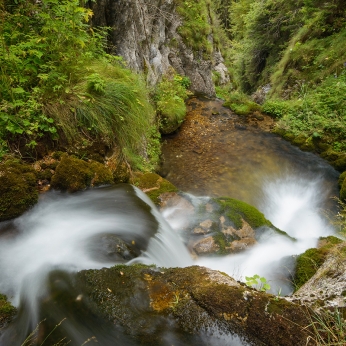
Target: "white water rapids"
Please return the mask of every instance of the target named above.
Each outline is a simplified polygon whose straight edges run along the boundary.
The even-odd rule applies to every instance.
[[[289,278],[293,272],[294,268],[292,256],[300,254],[309,248],[316,247],[318,238],[334,234],[335,232],[326,215],[325,205],[333,192],[325,188],[322,176],[311,180],[311,176],[301,177],[286,174],[280,177],[265,180],[262,187],[263,191],[262,199],[258,207],[274,225],[298,240],[293,242],[279,235],[271,235],[260,240],[258,245],[247,251],[236,255],[227,256],[223,258],[206,258],[198,260],[198,264],[222,271],[239,280],[245,281],[245,276],[251,277],[257,274],[267,279],[272,287],[271,293],[291,294],[292,283]]]

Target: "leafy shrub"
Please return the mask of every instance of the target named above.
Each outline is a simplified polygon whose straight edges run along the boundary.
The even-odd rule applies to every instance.
[[[160,118],[160,129],[161,133],[166,134],[173,132],[180,126],[183,121],[186,114],[186,109],[185,100],[188,96],[187,88],[190,84],[190,80],[186,77],[170,73],[166,75],[158,86],[154,97],[156,101],[156,105]]]
[[[120,144],[127,161],[135,166],[151,165],[149,157],[143,148],[152,141],[151,130],[155,116],[145,84],[140,77],[125,68],[120,58],[107,55],[104,51],[107,29],[90,28],[89,23],[92,13],[89,9],[81,7],[79,0],[44,0],[34,3],[22,0],[17,0],[16,5],[7,3],[2,9],[3,26],[0,31],[4,39],[0,41],[0,49],[7,54],[0,54],[0,91],[2,98],[0,102],[0,137],[4,140],[14,141],[19,136],[25,139],[28,146],[34,147],[38,140],[45,135],[54,140],[60,139],[71,144],[98,139],[111,146],[116,142]]]

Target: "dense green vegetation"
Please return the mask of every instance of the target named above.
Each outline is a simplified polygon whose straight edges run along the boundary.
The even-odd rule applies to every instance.
[[[181,124],[185,118],[186,110],[185,100],[186,100],[189,94],[188,90],[187,90],[190,85],[190,81],[188,77],[178,75],[171,71],[171,73],[167,73],[157,87],[155,93],[154,98],[160,122],[159,126],[161,133],[166,134],[174,132]]]
[[[249,107],[249,101],[240,96],[242,92],[250,95],[264,85],[271,85],[263,107],[263,111],[279,119],[277,126],[280,133],[293,135],[289,139],[300,136],[300,143],[305,148],[319,152],[325,151],[326,147],[320,148],[308,144],[314,142],[322,142],[328,145],[328,149],[341,153],[346,151],[345,76],[346,49],[344,44],[346,36],[346,5],[344,1],[338,0],[327,1],[319,0],[265,0],[261,1],[249,0],[217,0],[218,13],[232,43],[229,55],[232,61],[230,72],[232,76],[231,90],[238,92],[236,96],[222,94],[225,99],[230,98],[228,103],[235,112],[239,108],[245,114],[252,111]],[[338,170],[345,170],[344,165],[335,165]],[[238,106],[231,99],[239,99]],[[330,162],[335,161],[326,157]]]
[[[192,49],[197,57],[209,60],[213,59],[212,54],[215,49],[220,50],[227,62],[229,60],[228,56],[230,43],[225,32],[220,24],[220,15],[223,10],[222,1],[225,6],[225,0],[220,0],[216,1],[212,0],[175,0],[177,7],[177,11],[183,20],[181,25],[178,29],[178,31],[187,47],[187,48]]]
[[[148,93],[141,77],[126,69],[120,58],[108,55],[104,51],[106,43],[106,29],[91,28],[88,22],[93,13],[88,9],[81,7],[79,0],[66,1],[45,0],[41,2],[19,0],[15,2],[6,2],[1,4],[0,79],[0,124],[1,156],[16,143],[25,144],[26,148],[34,148],[39,140],[45,139],[71,144],[85,144],[98,139],[112,146],[115,142],[119,144],[127,161],[140,168],[151,167],[158,159],[156,133],[153,125],[155,113],[149,101]],[[151,150],[144,156],[147,145]]]

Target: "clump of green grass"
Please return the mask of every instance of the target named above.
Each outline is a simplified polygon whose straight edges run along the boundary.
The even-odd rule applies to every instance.
[[[310,317],[311,323],[308,327],[312,330],[314,335],[311,338],[315,344],[323,346],[341,346],[346,344],[346,323],[343,312],[339,309],[335,309],[334,311],[323,310],[318,313],[310,313]]]

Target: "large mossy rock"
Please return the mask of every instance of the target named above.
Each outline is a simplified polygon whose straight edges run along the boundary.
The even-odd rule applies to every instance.
[[[308,326],[310,322],[303,308],[286,300],[250,288],[219,272],[196,266],[185,268],[158,269],[141,265],[117,266],[107,269],[83,271],[77,274],[77,283],[85,298],[90,304],[94,312],[125,328],[126,333],[132,336],[142,344],[156,345],[172,330],[179,331],[180,338],[207,333],[211,334],[216,331],[221,331],[227,338],[236,334],[253,345],[290,345],[295,346],[306,345],[309,335]]]
[[[8,303],[7,297],[4,295],[0,294],[0,329],[7,325],[13,318],[17,311],[16,308],[13,307],[9,301]]]
[[[296,290],[298,290],[307,282],[312,278],[327,259],[328,256],[331,252],[335,245],[342,243],[341,239],[331,236],[324,238],[320,238],[320,246],[317,248],[311,248],[307,250],[302,254],[297,257],[296,266],[296,270],[294,278],[294,285]]]
[[[286,233],[277,228],[256,208],[242,201],[226,197],[217,198],[195,197],[191,195],[172,193],[166,193],[159,196],[161,203],[161,211],[167,215],[167,220],[175,225],[179,224],[179,231],[185,242],[192,251],[193,255],[203,256],[216,255],[222,255],[244,251],[261,241],[262,236],[282,236],[292,241],[296,241]]]
[[[324,245],[320,248],[314,251],[308,250],[300,256],[303,263],[298,263],[298,270],[302,273],[306,272],[311,276],[294,294],[289,300],[302,303],[318,311],[323,311],[332,310],[338,309],[344,317],[346,310],[346,242],[340,240],[333,237],[329,237],[324,240]],[[307,278],[303,275],[303,279]]]
[[[56,168],[55,173],[51,180],[51,186],[56,189],[64,191],[74,192],[95,186],[104,185],[113,183],[113,176],[111,171],[101,163],[91,160],[87,162],[69,155],[63,155],[59,164]]]
[[[36,178],[36,172],[30,165],[24,164],[19,161],[9,160],[0,164],[0,221],[2,221],[14,218],[22,214],[36,203],[38,199],[38,194]]]

